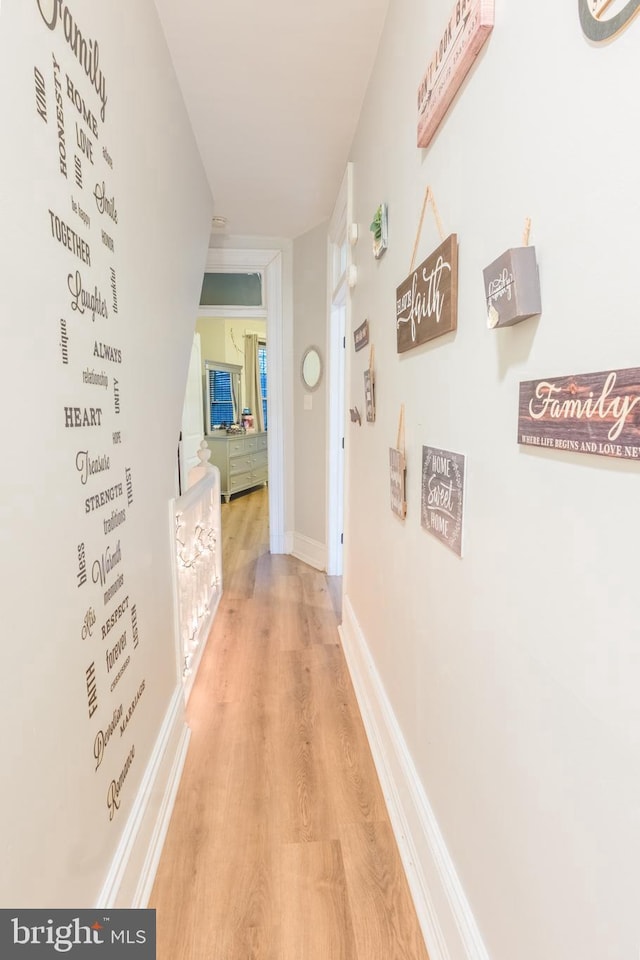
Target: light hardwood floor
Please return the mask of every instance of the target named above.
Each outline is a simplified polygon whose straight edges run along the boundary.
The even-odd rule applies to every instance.
[[[224,593],[187,710],[192,740],[150,903],[157,910],[158,960],[428,960],[394,840],[337,632],[336,591],[326,576],[292,557],[269,555],[267,490],[260,489],[223,505]]]

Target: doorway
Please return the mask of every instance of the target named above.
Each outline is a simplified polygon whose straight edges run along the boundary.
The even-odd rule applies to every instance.
[[[286,553],[285,518],[285,420],[284,389],[285,373],[284,350],[284,319],[282,289],[282,251],[278,249],[243,249],[209,248],[205,269],[206,273],[256,273],[262,276],[263,301],[259,307],[228,307],[200,308],[199,312],[203,317],[212,310],[217,317],[226,318],[255,316],[266,318],[268,351],[266,355],[269,390],[268,401],[269,410],[267,438],[269,470],[268,496],[269,506],[269,540],[271,553]]]
[[[348,163],[329,227],[328,240],[328,283],[330,310],[328,330],[329,379],[327,513],[327,573],[331,576],[342,576],[343,568],[344,539],[345,438],[346,413],[345,402],[346,352],[347,331],[350,327],[350,300],[348,292],[352,265],[351,236],[353,164]]]

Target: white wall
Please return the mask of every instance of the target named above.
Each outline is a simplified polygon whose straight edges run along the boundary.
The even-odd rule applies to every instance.
[[[388,763],[417,855],[415,889],[425,880],[438,918],[429,937],[432,960],[446,955],[433,932],[440,928],[452,959],[483,956],[480,946],[464,948],[445,883],[457,868],[463,905],[474,915],[491,960],[637,958],[640,940],[636,905],[640,879],[640,700],[637,550],[640,527],[637,463],[520,448],[515,443],[519,380],[637,366],[640,362],[637,159],[640,146],[637,97],[639,22],[605,48],[592,47],[582,35],[576,4],[496,2],[496,29],[430,148],[416,149],[416,91],[452,6],[451,0],[393,0],[353,149],[355,206],[362,238],[355,249],[359,281],[353,296],[353,317],[369,317],[377,371],[377,421],[350,428],[345,580],[345,636],[362,697],[368,695]],[[425,188],[431,183],[446,231],[459,234],[459,325],[456,333],[399,357],[395,343],[395,289],[407,277]],[[518,245],[528,215],[541,270],[543,316],[493,333],[486,328],[482,269],[507,248]],[[420,528],[421,445],[426,443],[467,454],[465,559],[459,559]],[[390,513],[388,459],[403,401],[406,405],[408,515],[404,524]],[[389,203],[389,250],[378,263],[371,256],[367,227],[381,201]],[[429,214],[418,247],[417,264],[440,242]],[[349,405],[364,403],[360,373],[351,378]],[[445,867],[433,858],[439,829],[446,848]],[[373,681],[366,673],[369,654],[375,666]],[[351,344],[349,363],[358,371]]]
[[[295,531],[300,540],[297,544],[295,552],[324,568],[326,561],[326,499],[327,361],[326,352],[327,330],[327,225],[326,222],[294,240],[293,260],[294,290],[293,294],[294,314],[293,348],[294,356],[294,388],[293,392],[295,444]],[[311,393],[305,389],[300,374],[302,358],[306,349],[311,346],[318,347],[323,363],[323,374],[319,387]]]
[[[152,777],[139,797],[142,780],[174,760],[155,750],[161,730],[173,745],[184,729],[174,641],[168,501],[175,493],[176,451],[192,336],[207,247],[211,199],[152,1],[115,0],[107,6],[76,0],[64,6],[85,38],[97,42],[106,95],[104,118],[99,95],[65,39],[61,19],[49,29],[57,4],[4,0],[0,23],[0,115],[3,127],[0,316],[3,347],[3,468],[0,507],[4,562],[1,581],[3,666],[0,677],[1,764],[6,776],[0,807],[3,834],[0,903],[6,906],[91,906],[105,890],[117,900],[116,859],[133,847],[133,816],[159,807],[166,784]],[[85,290],[99,292],[108,316],[73,309],[70,285],[78,270]],[[123,721],[140,690],[133,715],[122,733],[118,722],[97,770],[93,745],[122,705]],[[50,208],[86,245],[84,262],[52,234]],[[85,450],[109,466],[83,483],[75,464],[78,452]],[[65,407],[100,410],[95,426],[65,426]],[[119,553],[122,559],[101,584],[91,577],[107,552]],[[95,186],[104,184],[117,212],[117,222],[98,209]],[[122,483],[122,494],[113,502],[87,509],[87,499]],[[61,172],[55,79],[58,83],[67,176]],[[105,655],[126,633],[126,650],[110,670]],[[108,635],[101,630],[126,596],[129,605]],[[104,523],[114,508],[125,513],[122,524],[105,532]],[[106,387],[82,381],[86,369],[108,378]],[[44,80],[44,103],[37,100],[34,67]],[[110,600],[103,595],[121,573],[124,583]],[[112,359],[94,355],[95,342],[109,345]],[[85,584],[79,574],[80,544],[88,564]],[[119,683],[111,689],[126,654],[131,660]],[[111,268],[116,272],[117,312],[112,298]],[[82,165],[82,187],[76,182],[75,154]],[[84,675],[94,663],[95,692]],[[115,781],[119,806],[108,800]],[[103,229],[113,239],[113,250],[103,242]]]

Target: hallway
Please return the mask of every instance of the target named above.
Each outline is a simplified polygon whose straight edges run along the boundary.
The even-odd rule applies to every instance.
[[[426,954],[337,634],[338,621],[327,576],[291,557],[268,554],[267,492],[263,488],[223,505],[224,593],[188,708],[192,740],[150,903],[157,910],[158,960],[426,960]]]

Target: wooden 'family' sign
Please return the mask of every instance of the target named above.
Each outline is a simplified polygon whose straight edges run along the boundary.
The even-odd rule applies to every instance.
[[[640,460],[640,368],[624,369],[550,379],[521,382],[519,399],[518,440],[520,444],[627,459]]]
[[[465,469],[465,457],[460,454],[423,445],[421,513],[421,525],[458,555],[462,557],[462,545]]]
[[[396,289],[396,309],[397,353],[404,352],[439,336],[455,330],[457,325],[458,251],[457,234],[452,234]]]
[[[462,83],[494,26],[494,0],[456,0],[447,25],[439,40],[427,70],[418,88],[418,126],[417,143],[420,148],[428,146]]]

